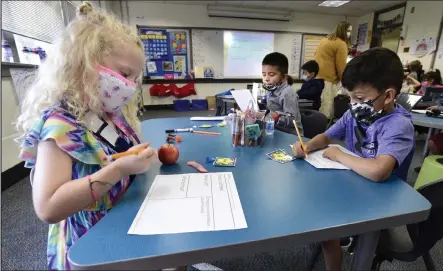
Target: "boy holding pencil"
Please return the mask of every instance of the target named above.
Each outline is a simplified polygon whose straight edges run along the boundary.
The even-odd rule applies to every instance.
[[[351,100],[350,109],[330,128],[324,133],[317,136],[303,144],[298,141],[293,146],[293,153],[299,157],[303,157],[310,152],[320,149],[327,148],[324,152],[325,157],[343,164],[362,176],[374,182],[381,182],[385,180],[393,173],[405,181],[412,158],[414,146],[414,129],[410,114],[400,106],[396,105],[395,99],[401,89],[403,80],[403,70],[401,61],[395,53],[386,48],[374,48],[364,52],[350,61],[347,65],[343,75],[342,84],[349,92]],[[339,240],[332,240],[322,243],[323,251],[327,270],[341,270],[342,252]],[[347,149],[361,157],[355,157],[345,153],[334,147],[327,147],[333,139],[340,140],[345,140]]]

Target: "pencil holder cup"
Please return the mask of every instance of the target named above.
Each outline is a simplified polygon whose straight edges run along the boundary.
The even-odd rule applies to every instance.
[[[265,122],[261,121],[255,121],[255,122],[251,124],[245,125],[244,129],[241,129],[242,133],[241,132],[241,137],[240,144],[235,145],[237,146],[248,147],[262,147],[264,144],[266,139],[265,126]]]
[[[232,141],[232,146],[249,147],[262,147],[266,140],[266,135],[265,128],[266,122],[258,120],[255,117],[251,117],[247,115],[236,119],[235,114],[230,114],[226,117],[225,121],[229,123],[231,127]]]

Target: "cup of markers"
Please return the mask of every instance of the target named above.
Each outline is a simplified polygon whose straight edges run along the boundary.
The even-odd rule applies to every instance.
[[[231,129],[232,141],[232,146],[253,147],[262,147],[265,141],[267,136],[265,131],[266,125],[266,121],[256,119],[255,115],[247,112],[236,111],[238,112],[228,114],[226,118],[226,122],[230,124]]]

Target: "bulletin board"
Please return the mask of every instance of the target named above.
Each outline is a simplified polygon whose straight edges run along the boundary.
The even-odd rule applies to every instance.
[[[325,36],[326,35],[309,34],[305,34],[303,35],[302,56],[302,64],[305,63],[310,60],[314,60],[315,54],[318,46],[320,42]]]
[[[143,43],[146,60],[145,63],[145,76],[149,76],[153,79],[177,79],[182,78],[190,72],[190,41],[189,30],[181,29],[159,29],[143,27],[138,27],[138,34]]]

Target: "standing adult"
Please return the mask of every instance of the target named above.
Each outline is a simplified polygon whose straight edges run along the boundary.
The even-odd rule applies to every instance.
[[[336,26],[335,31],[320,41],[315,54],[315,59],[319,65],[319,72],[317,78],[324,79],[325,86],[321,96],[321,103],[320,112],[324,114],[329,119],[333,119],[333,102],[338,93],[343,72],[347,63],[348,48],[350,47],[350,40],[352,29],[352,27],[350,23],[343,21]]]

